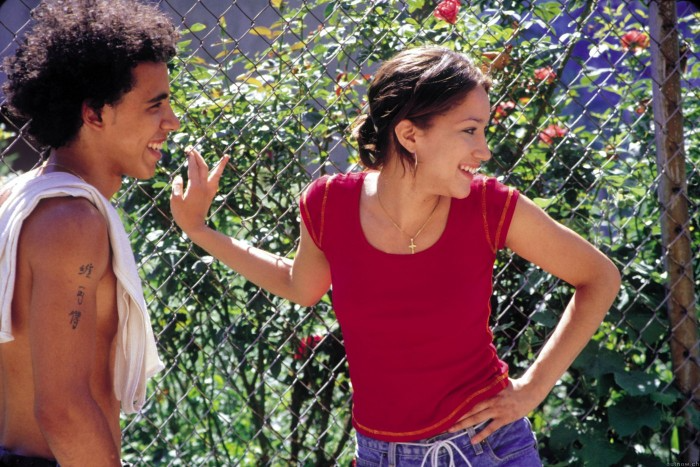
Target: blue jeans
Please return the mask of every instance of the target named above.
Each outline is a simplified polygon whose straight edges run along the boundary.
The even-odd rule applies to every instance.
[[[497,430],[480,443],[472,447],[470,439],[484,428],[487,424],[465,429],[455,433],[444,433],[429,439],[412,442],[395,443],[376,440],[357,433],[356,467],[419,467],[423,466],[438,467],[448,466],[473,467],[500,466],[527,467],[541,467],[542,463],[537,450],[537,442],[528,418],[522,418]]]

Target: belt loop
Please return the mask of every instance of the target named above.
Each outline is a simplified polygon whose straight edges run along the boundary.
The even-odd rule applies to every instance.
[[[466,429],[466,431],[469,437],[471,444],[471,439],[475,438],[476,432],[476,427],[470,427]],[[481,443],[477,443],[479,444],[472,444],[472,446],[474,450],[476,455],[480,455],[483,453],[483,449]]]
[[[389,467],[396,467],[397,464],[396,461],[397,443],[393,442],[389,442],[388,449],[388,457]]]

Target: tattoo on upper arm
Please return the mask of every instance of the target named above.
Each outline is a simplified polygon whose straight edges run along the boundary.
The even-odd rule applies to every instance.
[[[70,320],[71,329],[75,330],[77,327],[82,314],[81,310],[73,310],[69,312]],[[83,302],[86,296],[85,290],[84,286],[80,285],[76,294],[76,299],[78,308]]]
[[[78,305],[82,305],[83,302],[85,297],[85,291],[84,293],[85,287],[81,286],[79,286],[76,294],[77,300]]]
[[[81,265],[79,269],[79,275],[83,275],[88,278],[90,278],[94,267],[92,263],[86,263],[88,264]]]
[[[73,309],[68,314],[70,318],[70,325],[73,330],[77,328],[82,315],[82,311],[78,309]],[[82,306],[86,298],[86,287],[80,284],[76,293],[76,308]],[[90,278],[94,268],[93,263],[85,263],[87,264],[80,265],[78,275],[82,276],[86,278]]]
[[[82,314],[79,310],[74,310],[69,313],[71,326],[74,331],[77,327]]]

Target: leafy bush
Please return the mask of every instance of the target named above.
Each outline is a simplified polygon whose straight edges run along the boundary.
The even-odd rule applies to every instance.
[[[569,1],[563,13],[560,2],[470,2],[453,25],[433,16],[434,3],[421,0],[374,2],[321,0],[295,7],[278,0],[270,3],[281,13],[278,23],[251,29],[270,45],[257,55],[237,49],[223,19],[211,29],[195,24],[181,46],[184,59],[173,67],[173,99],[183,123],[170,149],[171,167],[180,172],[183,146],[196,144],[213,163],[215,155],[232,154],[210,222],[216,229],[282,255],[293,256],[299,234],[297,197],[314,176],[353,167],[357,157],[347,129],[363,107],[363,92],[377,64],[409,45],[442,44],[470,55],[494,76],[493,125],[489,131],[494,155],[487,171],[520,189],[560,221],[587,237],[613,259],[625,275],[622,293],[602,327],[543,405],[532,416],[544,459],[551,465],[665,465],[680,453],[679,429],[688,398],[676,388],[669,351],[670,333],[665,310],[665,274],[661,259],[660,210],[654,194],[658,183],[651,109],[650,54],[639,34],[635,45],[622,39],[628,31],[646,32],[646,10],[591,1]],[[146,412],[125,424],[125,451],[132,462],[177,465],[311,465],[348,464],[354,455],[350,419],[350,388],[340,331],[333,317],[330,293],[317,307],[302,308],[263,292],[194,247],[170,220],[167,202],[170,168],[163,168],[154,180],[127,185],[120,196],[144,279],[163,358],[169,368],[156,378]],[[497,344],[515,376],[528,366],[551,331],[572,292],[568,286],[518,258],[503,253],[494,272],[493,321]],[[211,31],[221,34],[220,52],[214,59],[197,56],[189,46]],[[687,146],[690,200],[698,200],[698,144]],[[686,123],[700,118],[697,90],[686,94]],[[697,14],[680,19],[685,31],[697,32]],[[687,73],[697,79],[700,67],[691,53]],[[700,240],[696,214],[692,226],[693,241]]]

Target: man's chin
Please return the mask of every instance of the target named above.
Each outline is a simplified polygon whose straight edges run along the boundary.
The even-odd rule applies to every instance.
[[[147,180],[151,179],[155,176],[156,170],[154,169],[148,172],[144,171],[136,173],[128,173],[124,174],[124,177],[133,178],[131,179],[140,180]]]

